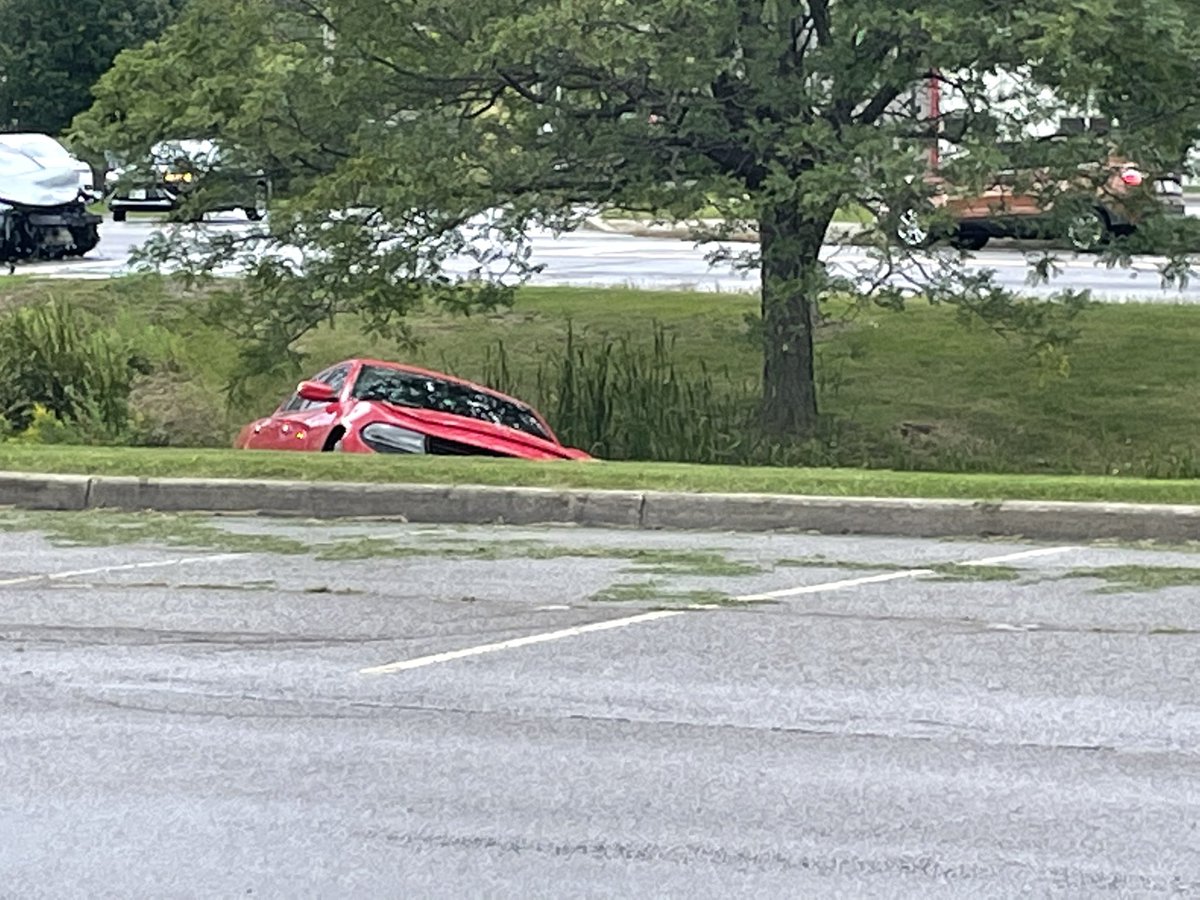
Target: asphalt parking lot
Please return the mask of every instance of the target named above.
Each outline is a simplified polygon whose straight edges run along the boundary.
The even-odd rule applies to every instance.
[[[532,263],[545,268],[533,279],[535,284],[731,291],[757,290],[757,272],[709,263],[712,246],[699,246],[685,239],[580,230],[559,236],[534,232]],[[990,270],[1004,287],[1029,295],[1044,295],[1065,289],[1088,290],[1099,301],[1193,303],[1200,301],[1200,290],[1194,277],[1182,286],[1164,287],[1160,271],[1167,259],[1156,256],[1137,256],[1127,266],[1111,267],[1086,254],[1061,253],[1052,284],[1030,284],[1030,258],[1047,249],[1041,242],[999,242],[973,255],[968,270]],[[129,256],[164,225],[156,217],[122,222],[104,221],[99,248],[80,259],[26,264],[21,270],[44,278],[108,278],[130,272]],[[880,275],[871,251],[863,246],[828,246],[823,256],[838,274],[872,285]],[[204,227],[211,232],[245,235],[255,228],[238,213],[209,215]],[[469,259],[450,262],[450,270],[468,274],[478,263]],[[925,275],[912,270],[907,276],[924,279]]]
[[[1200,891],[1200,708],[1193,679],[1200,657],[1200,555],[1197,548],[539,528],[493,528],[99,513],[0,512],[0,835],[0,897],[680,896],[1146,894]]]

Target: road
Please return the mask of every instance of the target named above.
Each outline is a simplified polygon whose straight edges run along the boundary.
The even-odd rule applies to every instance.
[[[1183,550],[877,538],[451,527],[89,514],[0,513],[0,873],[0,897],[340,897],[885,896],[1146,895],[1200,891],[1200,713],[1193,680],[1200,661],[1200,556]]]
[[[713,248],[695,247],[691,242],[668,238],[641,237],[592,231],[580,231],[556,237],[547,233],[535,236],[533,261],[547,267],[534,283],[562,285],[632,286],[650,288],[688,288],[717,291],[757,291],[757,273],[734,271],[729,265],[711,267],[705,258]],[[1200,279],[1194,280],[1184,289],[1163,290],[1158,268],[1166,261],[1157,257],[1139,257],[1131,268],[1109,268],[1088,255],[1063,254],[1062,271],[1050,285],[1028,286],[1029,263],[1024,252],[1014,249],[988,249],[975,255],[972,267],[993,269],[1003,285],[1031,294],[1045,294],[1065,287],[1091,290],[1096,298],[1113,301],[1164,302],[1200,302]],[[104,222],[100,247],[83,259],[57,263],[40,263],[23,266],[22,271],[58,277],[110,277],[128,270],[128,253],[143,243],[158,226],[151,219],[122,223]],[[839,273],[858,278],[872,266],[866,249],[854,247],[828,247],[824,258]],[[225,217],[211,216],[206,226],[218,230],[243,232],[251,226],[236,212]]]

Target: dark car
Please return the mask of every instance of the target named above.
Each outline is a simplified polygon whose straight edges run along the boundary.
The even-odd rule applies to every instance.
[[[234,159],[213,142],[205,140],[164,141],[151,148],[150,158],[142,164],[115,169],[108,178],[112,191],[107,205],[115,221],[124,221],[129,212],[173,212],[184,208],[196,219],[208,212],[242,210],[250,220],[257,221],[265,216],[271,193],[270,180],[261,170]]]
[[[368,359],[351,359],[330,367],[306,381],[270,415],[245,425],[234,442],[236,448],[249,449],[509,457],[529,459],[590,459],[585,451],[564,446],[538,411],[519,400],[453,376],[401,364]]]

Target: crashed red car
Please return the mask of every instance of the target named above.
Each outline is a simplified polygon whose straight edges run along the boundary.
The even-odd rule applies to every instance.
[[[541,414],[519,400],[449,375],[400,364],[368,359],[353,359],[336,364],[300,384],[273,414],[244,426],[235,442],[235,448],[250,449],[448,455],[471,455],[533,459],[590,459],[584,451],[563,446]]]

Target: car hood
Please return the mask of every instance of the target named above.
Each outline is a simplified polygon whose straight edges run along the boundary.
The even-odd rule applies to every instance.
[[[534,458],[591,459],[587,453],[531,434],[482,420],[425,409],[397,406],[381,401],[358,401],[346,416],[359,428],[373,421],[380,421],[417,430],[427,435],[517,457]]]

